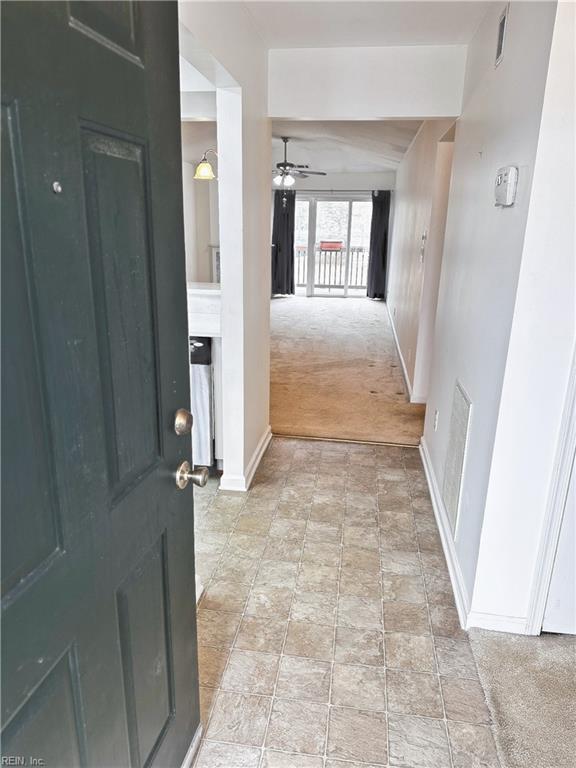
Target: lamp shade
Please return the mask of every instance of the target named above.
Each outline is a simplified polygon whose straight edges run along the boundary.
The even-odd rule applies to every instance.
[[[211,164],[204,156],[200,162],[196,167],[194,177],[195,180],[212,180],[216,178]]]
[[[292,175],[288,174],[284,176],[284,187],[289,187],[293,186],[295,182],[295,178]]]

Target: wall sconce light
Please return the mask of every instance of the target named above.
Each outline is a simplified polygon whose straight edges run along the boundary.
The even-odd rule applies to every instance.
[[[213,149],[209,149],[204,152],[200,162],[196,166],[194,177],[195,180],[211,180],[216,179],[212,165],[207,159],[207,154],[211,152],[218,158],[217,152]]]

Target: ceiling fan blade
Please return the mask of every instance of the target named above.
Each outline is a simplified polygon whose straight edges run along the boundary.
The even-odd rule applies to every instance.
[[[312,175],[325,176],[328,174],[325,172],[318,171],[314,171],[307,169],[306,168],[305,173],[308,175]],[[298,171],[298,173],[303,173],[300,171]]]

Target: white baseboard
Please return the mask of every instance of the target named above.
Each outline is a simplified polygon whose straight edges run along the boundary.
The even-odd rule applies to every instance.
[[[408,393],[410,402],[414,402],[412,398],[412,386],[407,372],[407,368],[404,359],[392,316],[387,303],[386,302],[386,307],[392,330],[396,348],[402,367],[403,376]]]
[[[246,490],[248,490],[252,482],[254,475],[267,448],[272,438],[271,426],[268,425],[257,446],[246,469]]]
[[[490,630],[520,634],[528,634],[527,618],[487,613],[471,610],[471,601],[463,578],[447,513],[440,491],[425,440],[421,438],[420,451],[431,496],[432,503],[447,563],[461,626],[467,630],[474,627]]]
[[[539,544],[539,550],[530,598],[526,634],[539,635],[542,630],[547,602],[560,535],[576,447],[576,344],[572,352],[572,359],[565,402],[563,410],[552,477]]]
[[[262,436],[245,470],[245,475],[231,475],[224,472],[220,481],[220,490],[235,491],[244,492],[249,490],[252,481],[263,455],[267,448],[272,437],[271,427],[269,425]]]
[[[440,491],[425,440],[421,438],[420,451],[429,488],[434,512],[449,572],[460,622],[463,628],[467,628],[470,609],[470,599],[460,566],[448,516]]]
[[[471,610],[468,615],[466,630],[475,627],[489,630],[513,633],[518,634],[528,634],[527,621],[527,617],[518,617],[487,613]]]
[[[203,733],[203,727],[202,723],[200,723],[191,742],[181,766],[181,768],[191,768],[196,756],[201,740]]]
[[[246,481],[246,477],[243,475],[233,475],[224,473],[221,478],[220,481],[219,489],[225,491],[246,492],[248,488]]]

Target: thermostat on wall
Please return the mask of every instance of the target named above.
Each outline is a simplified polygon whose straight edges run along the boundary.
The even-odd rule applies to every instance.
[[[495,184],[495,206],[504,207],[508,207],[513,205],[515,201],[518,177],[518,168],[514,166],[509,166],[498,169]]]

